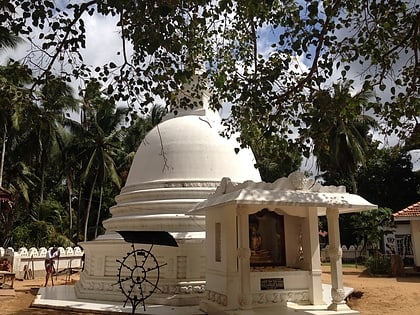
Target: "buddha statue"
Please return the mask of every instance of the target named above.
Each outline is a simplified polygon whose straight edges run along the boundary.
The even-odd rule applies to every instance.
[[[255,215],[251,215],[249,221],[249,244],[251,252],[251,255],[250,259],[251,265],[263,265],[272,264],[273,260],[269,250],[262,247],[263,243],[262,237],[258,230],[259,228],[259,223],[258,219]]]
[[[254,254],[259,251],[261,250],[262,240],[262,238],[259,232],[258,231],[258,224],[252,223],[254,224],[250,224],[249,230],[250,228],[250,244],[251,254],[254,253]]]

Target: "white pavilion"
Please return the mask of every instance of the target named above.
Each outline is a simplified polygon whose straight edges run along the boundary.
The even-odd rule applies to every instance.
[[[297,312],[305,310],[304,314],[359,314],[349,309],[345,301],[346,293],[343,285],[339,223],[339,214],[375,209],[377,207],[357,195],[346,193],[343,186],[323,186],[299,172],[293,172],[287,177],[279,179],[273,183],[247,181],[239,184],[232,183],[229,178],[224,178],[214,194],[204,201],[195,206],[191,213],[206,215],[207,253],[206,297],[200,303],[201,309],[208,314],[289,314],[288,309]],[[326,292],[321,280],[321,268],[318,217],[326,215],[328,223],[329,251],[331,266],[331,285],[330,292]],[[326,302],[325,296],[331,296]]]

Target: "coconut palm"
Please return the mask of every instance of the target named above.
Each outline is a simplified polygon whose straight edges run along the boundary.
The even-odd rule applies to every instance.
[[[3,99],[0,106],[0,125],[3,130],[3,141],[1,157],[0,164],[0,188],[2,185],[3,173],[4,165],[4,161],[6,148],[8,127],[8,119],[10,122],[11,112],[11,107],[8,103],[10,102],[6,102],[5,103]],[[1,51],[7,48],[14,48],[21,39],[11,34],[7,28],[0,26],[0,51]],[[3,75],[7,73],[3,71],[4,67],[3,67],[0,75],[1,89],[3,92],[10,89],[10,81]],[[4,95],[4,93],[1,94]]]
[[[3,174],[5,157],[7,141],[13,128],[13,122],[16,116],[16,111],[20,108],[30,103],[25,85],[32,80],[29,69],[25,66],[23,66],[16,62],[10,62],[4,66],[0,66],[0,126],[2,134],[2,151],[0,167],[0,187],[3,182]]]
[[[89,193],[88,202],[85,215],[84,230],[84,240],[87,240],[89,221],[93,197],[95,190],[99,187],[100,193],[98,211],[95,228],[95,238],[97,234],[102,204],[103,186],[108,178],[119,189],[121,185],[121,179],[117,171],[115,163],[116,158],[125,154],[121,146],[122,132],[120,128],[121,124],[127,116],[129,109],[121,107],[117,108],[114,101],[102,97],[100,93],[100,87],[97,81],[90,81],[84,91],[83,104],[83,108],[85,120],[80,123],[79,130],[83,135],[79,144],[79,159],[82,164],[82,178],[85,184],[89,186]]]
[[[373,95],[370,91],[362,91],[354,95],[349,94],[351,87],[349,83],[334,85],[332,95],[327,91],[322,91],[318,93],[314,99],[312,114],[313,114],[310,133],[314,144],[314,154],[317,158],[318,167],[321,171],[336,172],[348,177],[352,184],[353,193],[357,193],[357,184],[354,176],[357,167],[365,162],[365,154],[371,139],[368,132],[373,128],[377,128],[378,124],[374,118],[363,113],[364,107]]]
[[[60,157],[61,157],[58,161],[58,170],[62,172],[62,176],[65,178],[67,193],[68,218],[69,222],[68,231],[68,236],[73,237],[73,195],[79,162],[77,156],[79,151],[71,144],[77,143],[78,138],[74,133],[70,132],[65,132],[62,136],[63,143],[63,147],[60,151]],[[70,119],[66,119],[65,124],[67,127],[72,124],[76,124],[78,123]],[[73,130],[76,128],[70,128]]]
[[[0,125],[3,130],[3,141],[0,164],[0,187],[2,187],[4,164],[5,154],[8,135],[8,126],[10,122],[11,112],[10,100],[15,99],[12,97],[10,97],[10,92],[16,93],[17,86],[13,84],[17,82],[10,81],[10,73],[15,73],[8,71],[7,67],[1,67],[0,82],[2,94],[2,99],[5,95],[6,100],[1,99],[0,104]],[[22,40],[21,38],[13,34],[4,26],[0,26],[0,52],[6,49],[11,48],[15,48]],[[5,4],[1,4],[1,11],[10,11],[10,7]],[[28,79],[27,72],[24,77],[20,77],[19,81],[23,79],[24,81]]]
[[[30,167],[24,162],[22,148],[19,144],[21,137],[21,133],[15,128],[14,123],[17,111],[31,102],[28,96],[28,92],[25,86],[31,81],[31,77],[29,69],[16,62],[9,62],[4,66],[0,66],[0,133],[2,141],[2,145],[0,165],[0,186],[5,186],[11,193],[11,198],[13,202],[13,209],[8,217],[8,223],[2,226],[3,234],[6,243],[10,236],[10,229],[18,214],[20,207],[24,208],[29,202],[30,189],[33,187],[37,179]],[[4,39],[1,39],[1,47],[3,48]]]
[[[20,43],[24,40],[21,38],[10,32],[10,30],[2,25],[0,27],[0,51],[6,49],[10,48],[14,48]],[[11,13],[12,8],[11,10],[10,4],[2,3],[0,5],[0,9],[2,12],[6,12]]]
[[[14,35],[6,28],[2,26],[0,26],[0,50],[3,50],[9,48],[15,48],[22,40],[21,38]]]
[[[57,149],[63,146],[61,133],[65,110],[76,110],[77,102],[73,95],[72,88],[59,78],[51,78],[42,87],[40,91],[38,100],[20,108],[17,112],[21,120],[16,122],[17,128],[23,128],[27,131],[24,138],[22,139],[22,143],[31,154],[28,158],[27,162],[37,168],[40,181],[39,201],[42,203],[44,199],[45,178],[46,168],[50,161],[54,149]]]

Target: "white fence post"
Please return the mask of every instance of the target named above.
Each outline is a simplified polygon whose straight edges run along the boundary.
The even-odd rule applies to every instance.
[[[15,273],[17,279],[22,279],[34,276],[35,277],[43,276],[45,273],[44,261],[47,253],[47,248],[43,247],[37,249],[33,247],[28,250],[27,248],[23,247],[16,252],[13,248],[10,247],[6,249],[0,247],[0,257],[8,259],[12,266],[12,270],[11,271]],[[60,255],[59,267],[58,272],[68,269],[68,268],[77,269],[82,265],[82,260],[83,252],[80,247],[77,246],[73,248],[68,246],[65,250],[63,247],[59,247]]]

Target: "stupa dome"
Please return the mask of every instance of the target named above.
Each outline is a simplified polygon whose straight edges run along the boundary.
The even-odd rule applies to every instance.
[[[215,181],[219,182],[223,177],[230,176],[234,181],[259,180],[259,172],[254,168],[255,160],[250,150],[241,150],[235,154],[235,148],[240,148],[238,144],[219,135],[220,125],[203,116],[188,115],[167,120],[149,132],[140,146],[133,161],[127,180],[125,190],[137,185],[153,181]]]
[[[195,232],[202,231],[202,226],[185,214],[197,203],[207,198],[216,188],[223,177],[229,177],[234,182],[243,182],[247,180],[261,181],[260,175],[255,166],[255,158],[250,149],[241,149],[237,154],[234,148],[239,148],[239,144],[232,138],[228,139],[220,135],[221,126],[220,117],[205,110],[189,111],[182,115],[165,120],[148,133],[137,150],[125,185],[116,199],[117,204],[110,209],[112,217],[103,223],[107,231],[136,230],[165,230],[171,232]]]

